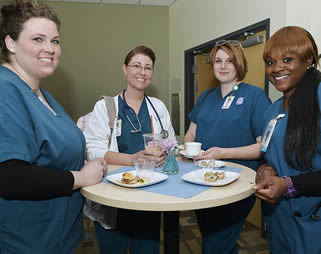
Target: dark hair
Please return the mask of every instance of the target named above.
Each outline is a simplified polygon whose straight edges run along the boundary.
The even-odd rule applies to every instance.
[[[16,0],[15,3],[4,5],[1,9],[2,18],[0,26],[0,46],[2,49],[2,54],[3,60],[7,62],[9,59],[9,53],[5,43],[5,39],[8,34],[13,40],[17,40],[23,28],[23,24],[30,19],[36,17],[41,17],[46,18],[52,21],[57,25],[57,29],[59,30],[60,22],[54,10],[46,5],[38,2],[37,0]]]
[[[321,73],[314,67],[310,67],[305,73],[301,81],[297,84],[294,92],[289,100],[289,110],[288,119],[284,143],[284,152],[287,162],[292,166],[298,169],[304,169],[310,171],[312,168],[312,161],[313,155],[317,152],[320,135],[320,128],[319,124],[320,116],[320,111],[318,97],[318,87],[321,80]],[[288,26],[277,31],[268,41],[265,47],[263,59],[266,59],[273,52],[286,53],[288,52],[298,56],[305,64],[312,60],[312,65],[317,66],[319,61],[317,46],[311,34],[303,28],[294,26]]]
[[[140,54],[144,55],[148,57],[152,60],[153,66],[154,66],[156,59],[155,52],[154,54],[153,50],[147,47],[143,46],[137,46],[129,52],[126,56],[125,61],[124,59],[124,64],[127,66],[129,63],[132,57],[133,57],[138,54]]]
[[[247,61],[242,48],[241,45],[234,45],[227,41],[224,45],[215,46],[211,51],[210,54],[210,58],[212,66],[214,65],[215,59],[214,59],[218,50],[221,49],[226,53],[232,58],[232,62],[236,70],[236,73],[237,81],[240,81],[244,79],[248,70],[248,68]]]

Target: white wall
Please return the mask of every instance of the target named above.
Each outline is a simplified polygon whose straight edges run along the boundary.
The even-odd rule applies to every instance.
[[[304,0],[306,1],[298,0],[287,0],[286,9],[286,25],[293,25],[300,26],[304,28],[310,32],[316,41],[319,51],[321,51],[321,20],[320,16],[321,6],[321,0]]]
[[[169,74],[170,84],[180,84],[180,91],[181,101],[180,110],[181,114],[180,125],[181,139],[184,135],[184,115],[189,112],[184,112],[184,51],[201,44],[266,19],[270,17],[270,33],[271,35],[280,28],[286,25],[295,25],[302,26],[309,30],[320,45],[321,41],[321,20],[318,16],[321,5],[321,1],[317,0],[271,0],[267,1],[263,0],[228,0],[224,1],[220,0],[177,0],[170,6],[169,13],[169,57],[170,67]],[[269,95],[273,101],[281,96],[271,84],[269,87]]]

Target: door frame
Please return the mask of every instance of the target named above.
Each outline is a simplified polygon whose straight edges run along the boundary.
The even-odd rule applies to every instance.
[[[255,33],[264,30],[266,31],[266,35],[265,40],[267,41],[270,36],[270,20],[269,18],[248,26],[241,29],[225,35],[192,48],[184,51],[184,77],[185,81],[184,92],[184,97],[185,101],[184,110],[185,114],[184,119],[184,123],[185,133],[187,132],[189,125],[188,111],[189,113],[194,106],[195,91],[194,86],[195,79],[193,70],[195,63],[195,55],[199,53],[199,52],[208,51],[209,49],[214,47],[216,41],[224,39],[225,40],[229,40],[241,37],[246,33]],[[264,89],[267,95],[270,93],[268,87],[269,85],[269,81],[265,73],[265,82]]]

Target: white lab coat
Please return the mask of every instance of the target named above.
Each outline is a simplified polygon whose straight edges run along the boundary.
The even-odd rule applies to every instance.
[[[103,158],[107,151],[119,152],[115,133],[116,120],[114,124],[114,132],[112,133],[111,144],[109,144],[109,137],[111,133],[111,130],[109,126],[109,120],[106,105],[104,100],[99,100],[95,105],[94,109],[87,122],[83,132],[86,139],[86,152],[87,160],[93,160],[97,158]],[[85,215],[101,224],[104,228],[109,229],[116,227],[117,209],[97,204],[96,207],[96,212],[91,208],[92,204],[88,205],[90,202],[86,201],[84,209]],[[156,110],[162,123],[164,130],[167,130],[169,134],[169,138],[175,139],[175,134],[171,122],[169,113],[164,103],[160,100],[154,97],[148,97]],[[156,113],[153,109],[150,103],[146,100],[149,115],[152,115],[153,121],[154,133],[158,134],[162,131],[160,123]],[[118,112],[118,95],[112,98],[114,98],[116,109],[116,119]]]

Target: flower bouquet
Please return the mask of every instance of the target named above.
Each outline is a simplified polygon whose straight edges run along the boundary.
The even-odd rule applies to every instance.
[[[176,148],[177,142],[175,139],[169,138],[165,138],[167,139],[163,139],[160,143],[160,146],[165,152],[166,150],[167,156],[163,166],[163,173],[168,174],[177,174],[179,170],[178,164],[175,157],[176,151],[175,146]]]

